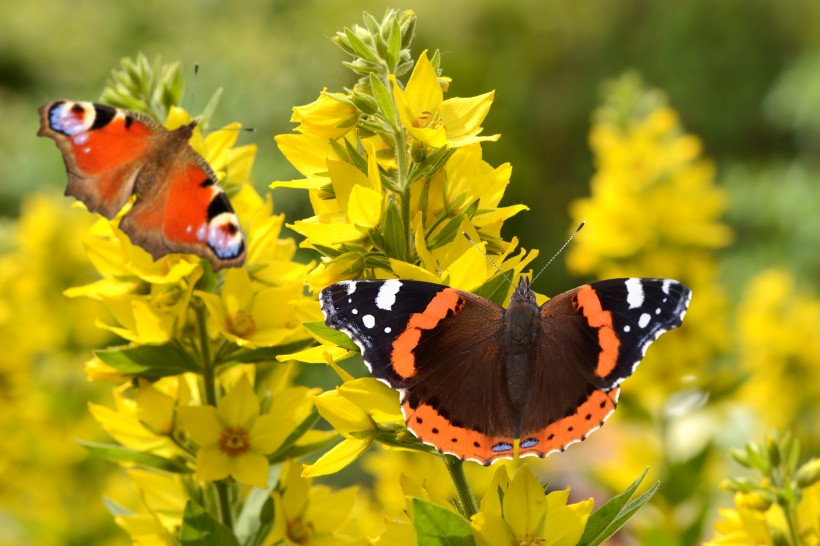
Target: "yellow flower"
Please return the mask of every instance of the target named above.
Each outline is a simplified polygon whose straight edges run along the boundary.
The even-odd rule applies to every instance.
[[[348,465],[365,452],[383,429],[401,430],[404,425],[404,419],[401,413],[396,392],[377,380],[369,377],[349,381],[333,390],[314,397],[314,404],[320,413],[345,439],[319,458],[315,463],[306,467],[302,476],[312,477],[334,473]]]
[[[141,506],[131,514],[122,514],[115,516],[116,523],[129,534],[134,544],[143,545],[176,545],[173,535],[181,524],[185,505],[189,496],[178,474],[137,468],[127,470],[133,488],[138,492]]]
[[[247,377],[243,376],[221,401],[218,408],[211,406],[195,406],[179,407],[178,414],[184,427],[198,445],[196,467],[196,478],[200,481],[214,481],[232,477],[238,482],[261,488],[267,487],[269,463],[265,455],[272,452],[280,446],[295,425],[278,412],[261,415],[259,403]],[[272,407],[272,411],[281,410],[286,414],[289,408]]]
[[[715,523],[716,535],[704,546],[751,546],[789,543],[786,539],[790,534],[788,523],[781,507],[774,502],[766,509],[761,510],[753,499],[748,498],[754,495],[737,492],[734,497],[735,509],[720,508],[719,512],[722,519]],[[796,510],[796,534],[801,545],[814,546],[820,544],[820,482],[802,490],[802,496]],[[774,541],[775,535],[784,539],[778,543]]]
[[[507,477],[506,467],[502,466],[496,471],[495,480],[497,487],[490,487],[481,504],[481,509],[472,519],[473,532],[478,546],[493,546],[503,544],[537,544],[541,546],[575,546],[581,538],[594,503],[592,499],[573,504],[567,504],[569,489],[544,494],[544,489],[528,466],[522,466],[510,482]],[[498,492],[503,490],[503,500]]]
[[[443,99],[443,91],[435,70],[424,51],[419,58],[405,89],[391,76],[397,109],[403,126],[416,140],[434,148],[465,146],[476,142],[497,140],[500,135],[478,136],[482,129],[481,125],[488,112],[493,100],[494,91],[476,97]]]
[[[319,546],[367,544],[367,540],[363,537],[350,534],[349,523],[351,511],[354,505],[357,488],[351,487],[334,492],[325,486],[311,486],[310,480],[301,478],[299,464],[292,462],[285,465],[279,487],[272,494],[275,512],[273,529],[264,542],[264,546],[283,544],[289,546],[299,546],[314,545]]]
[[[247,270],[243,268],[232,268],[226,273],[223,287],[220,295],[199,291],[194,292],[205,304],[212,318],[221,334],[238,345],[245,347],[264,347],[282,344],[306,338],[295,319],[289,302],[303,297],[300,284],[294,284],[277,287],[265,287],[253,282]]]
[[[797,289],[795,280],[789,272],[779,269],[770,269],[761,272],[750,280],[737,311],[737,320],[741,341],[740,365],[749,375],[740,390],[740,397],[757,412],[769,425],[801,429],[810,434],[816,423],[811,413],[820,394],[820,385],[816,380],[820,371],[820,339],[817,334],[817,326],[820,322],[820,300]],[[771,407],[777,407],[778,411],[772,412]]]
[[[291,121],[300,124],[294,129],[301,133],[313,135],[324,138],[334,139],[343,136],[354,127],[357,119],[357,111],[355,107],[346,96],[339,93],[328,93],[324,89],[318,99],[312,103],[304,106],[294,106]]]

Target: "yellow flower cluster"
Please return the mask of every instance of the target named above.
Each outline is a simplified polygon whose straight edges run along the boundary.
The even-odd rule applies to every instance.
[[[527,208],[522,205],[497,207],[509,181],[510,165],[495,168],[483,161],[479,142],[498,138],[478,136],[494,94],[443,100],[442,83],[426,53],[421,55],[404,89],[393,76],[388,85],[383,82],[370,84],[395,97],[386,108],[368,115],[351,108],[352,99],[325,92],[313,104],[295,108],[293,120],[299,122],[298,134],[286,134],[275,137],[281,151],[305,179],[273,182],[270,186],[307,189],[315,216],[294,222],[291,228],[306,237],[301,246],[319,251],[325,258],[307,277],[309,286],[315,292],[337,281],[356,278],[403,278],[438,282],[474,292],[496,277],[495,269],[460,235],[463,230],[475,240],[489,240],[488,254],[511,276],[518,274],[535,255],[513,254],[517,242],[504,242],[499,233],[504,220]],[[351,130],[358,122],[370,120],[370,128],[378,117],[382,132],[371,134]]]
[[[107,541],[116,532],[100,499],[121,489],[120,481],[107,462],[96,460],[75,442],[78,437],[99,439],[100,435],[85,409],[86,401],[98,399],[106,394],[97,385],[88,384],[77,371],[90,350],[107,342],[111,336],[93,325],[95,318],[105,313],[104,307],[96,301],[67,300],[61,293],[71,285],[89,281],[93,274],[79,242],[92,221],[84,211],[70,206],[62,195],[44,194],[30,196],[24,201],[16,224],[6,223],[1,227],[0,272],[0,383],[0,430],[3,440],[0,458],[0,512],[7,523],[0,530],[0,543],[32,543],[55,546],[82,541],[84,536],[95,536]]]
[[[706,381],[702,367],[729,344],[726,298],[718,282],[716,257],[712,251],[730,243],[731,231],[719,220],[727,205],[726,193],[714,184],[714,166],[701,156],[701,145],[697,137],[684,133],[677,115],[657,92],[647,91],[635,76],[627,75],[611,84],[605,104],[596,112],[590,138],[596,170],[591,183],[591,196],[572,202],[570,212],[575,221],[587,220],[587,227],[575,240],[567,259],[571,271],[603,278],[639,276],[675,278],[693,289],[693,298],[684,324],[678,335],[661,338],[653,347],[623,395],[636,394],[649,407],[658,407],[670,392]]]
[[[748,375],[739,392],[739,399],[755,410],[756,418],[768,426],[791,430],[800,435],[817,438],[817,401],[820,397],[820,338],[817,333],[820,322],[820,300],[808,293],[798,290],[794,277],[783,269],[770,269],[761,272],[749,281],[737,312],[737,329],[740,342],[739,367]]]

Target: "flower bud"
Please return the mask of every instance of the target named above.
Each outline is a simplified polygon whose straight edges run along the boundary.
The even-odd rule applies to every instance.
[[[820,481],[820,458],[813,458],[799,468],[795,475],[795,477],[798,487],[803,488],[809,487]]]

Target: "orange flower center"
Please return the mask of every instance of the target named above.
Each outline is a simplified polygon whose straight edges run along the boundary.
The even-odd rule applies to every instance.
[[[310,537],[313,532],[313,526],[311,522],[305,522],[299,517],[287,521],[287,538],[293,543],[301,545],[308,544]]]
[[[221,451],[229,457],[235,457],[240,456],[247,452],[250,447],[250,434],[241,427],[229,427],[222,431],[219,438],[219,446]]]
[[[255,330],[255,323],[251,315],[240,309],[234,316],[228,319],[228,330],[232,332],[239,337],[247,338],[252,336]]]

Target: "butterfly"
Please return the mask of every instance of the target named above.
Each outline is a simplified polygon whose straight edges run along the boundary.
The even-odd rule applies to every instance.
[[[120,227],[131,239],[157,259],[169,253],[191,253],[210,260],[214,270],[242,265],[245,257],[245,242],[236,216],[210,165],[188,145],[197,121],[170,131],[148,116],[95,103],[60,100],[43,105],[39,110],[41,125],[38,136],[53,138],[63,155],[68,177],[68,184],[65,193],[82,201],[88,208],[110,219],[115,217],[132,196],[137,195],[133,207],[121,218]]]
[[[357,344],[372,375],[399,391],[406,426],[418,439],[444,453],[488,465],[497,459],[514,457],[514,442],[518,440],[519,456],[545,456],[584,439],[603,424],[616,407],[621,383],[634,372],[650,344],[666,331],[680,326],[691,298],[691,291],[677,280],[650,278],[621,278],[589,283],[561,294],[538,306],[528,278],[521,277],[506,309],[483,297],[442,285],[410,280],[365,280],[341,282],[321,290],[320,301],[326,324],[347,334]]]

